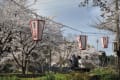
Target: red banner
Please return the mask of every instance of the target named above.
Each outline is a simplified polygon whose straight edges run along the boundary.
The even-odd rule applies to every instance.
[[[77,37],[78,45],[81,50],[85,50],[87,45],[87,36],[85,35],[81,35]]]
[[[109,37],[103,37],[101,39],[103,49],[104,48],[108,48]]]
[[[42,38],[43,31],[45,22],[46,21],[40,20],[35,19],[37,20],[32,20],[31,19],[30,24],[32,35],[33,40],[41,40]]]

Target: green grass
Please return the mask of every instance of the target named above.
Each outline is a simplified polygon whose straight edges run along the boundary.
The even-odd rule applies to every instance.
[[[16,77],[12,76],[14,77],[0,77],[0,80],[42,80],[40,77],[36,78],[20,78]]]
[[[84,73],[73,72],[69,74],[63,74],[59,73],[53,74],[55,73],[47,73],[45,76],[32,78],[25,78],[17,77],[13,75],[7,76],[9,75],[2,77],[0,77],[0,80],[89,80],[85,78],[87,78],[87,75]]]
[[[55,73],[51,72],[49,73],[45,73],[47,74],[41,77],[39,76],[32,78],[28,78],[18,77],[14,75],[16,74],[9,74],[1,75],[0,80],[89,80],[91,76],[91,73],[93,77],[95,75],[99,76],[100,80],[118,80],[116,73],[116,71],[114,69],[110,68],[97,68],[88,73],[73,72],[71,72],[67,74]]]
[[[65,80],[66,76],[65,74],[55,73],[57,74],[51,73],[47,73],[46,76],[41,77],[40,80]]]
[[[15,76],[11,76],[13,77],[5,76],[7,77],[3,76],[5,77],[0,77],[0,80],[20,80]]]
[[[17,77],[13,75],[7,75],[0,77],[0,80],[69,80],[65,77],[69,74],[64,74],[56,73],[58,74],[51,73],[47,73],[46,76],[39,77],[31,78],[23,78]]]
[[[39,77],[37,78],[22,78],[19,80],[41,80],[41,78]]]
[[[66,74],[60,74],[58,73],[54,76],[58,79],[62,79],[62,80],[66,78]]]

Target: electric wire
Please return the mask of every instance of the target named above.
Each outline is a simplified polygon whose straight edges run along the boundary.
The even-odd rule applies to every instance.
[[[71,30],[79,32],[83,34],[83,33],[86,34],[90,34],[99,35],[97,34],[104,35],[113,35],[113,33],[109,34],[111,33],[107,34],[109,33],[100,33],[88,32],[84,32],[78,29],[74,28],[70,26],[65,25],[61,23],[55,21],[46,17],[41,16],[34,12],[29,9],[26,9],[26,8],[15,1],[14,0],[10,0],[14,3],[26,12],[29,13],[33,14],[37,17],[39,17],[45,20],[47,20],[53,22],[53,23],[61,25],[63,27],[65,27],[71,29]]]

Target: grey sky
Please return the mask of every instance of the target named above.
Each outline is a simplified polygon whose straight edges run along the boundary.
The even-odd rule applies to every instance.
[[[55,16],[54,20],[56,21],[72,27],[80,30],[84,32],[102,32],[104,31],[100,30],[90,27],[90,24],[94,24],[95,23],[97,19],[95,19],[100,17],[100,12],[99,8],[95,7],[94,8],[92,7],[87,6],[86,8],[80,8],[78,7],[79,1],[80,0],[48,0],[42,1],[44,0],[38,0],[38,1],[34,7],[36,10],[37,8],[37,13],[43,16],[47,16],[52,17],[50,16]],[[99,35],[95,36],[97,35],[93,36],[89,36],[88,34],[88,43],[96,47],[96,39],[97,39],[101,40],[99,39],[104,35],[97,36]],[[109,46],[111,46],[107,49],[105,49],[101,48],[100,40],[99,43],[99,50],[103,50],[107,51],[108,54],[112,54],[113,53],[112,51],[112,47],[110,42]],[[69,34],[69,33],[78,35],[82,33],[78,32],[77,32],[66,28],[64,34],[65,35]]]

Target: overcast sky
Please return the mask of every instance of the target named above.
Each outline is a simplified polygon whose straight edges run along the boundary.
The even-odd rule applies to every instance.
[[[54,21],[60,22],[61,23],[72,27],[80,30],[84,32],[102,32],[104,31],[100,30],[90,27],[90,24],[94,24],[95,23],[97,19],[95,18],[100,18],[100,9],[97,7],[93,7],[95,8],[88,6],[86,8],[82,8],[78,7],[79,3],[79,0],[38,0],[38,1],[35,6],[32,6],[36,9],[37,13],[43,16],[47,16],[49,17],[54,16]],[[103,35],[97,36],[99,35],[95,35],[89,36],[89,34],[87,34],[88,36],[88,43],[96,47],[97,47],[96,40],[99,39],[99,46],[98,50],[104,50],[108,53],[106,54],[113,54],[112,50],[112,46],[111,42],[113,39],[112,40],[110,36],[110,40],[111,39],[109,46],[111,46],[107,49],[103,49],[101,46],[100,39]],[[77,32],[66,28],[64,32],[64,35],[66,35],[70,33],[70,34],[74,34],[78,35],[82,33],[78,32]]]

